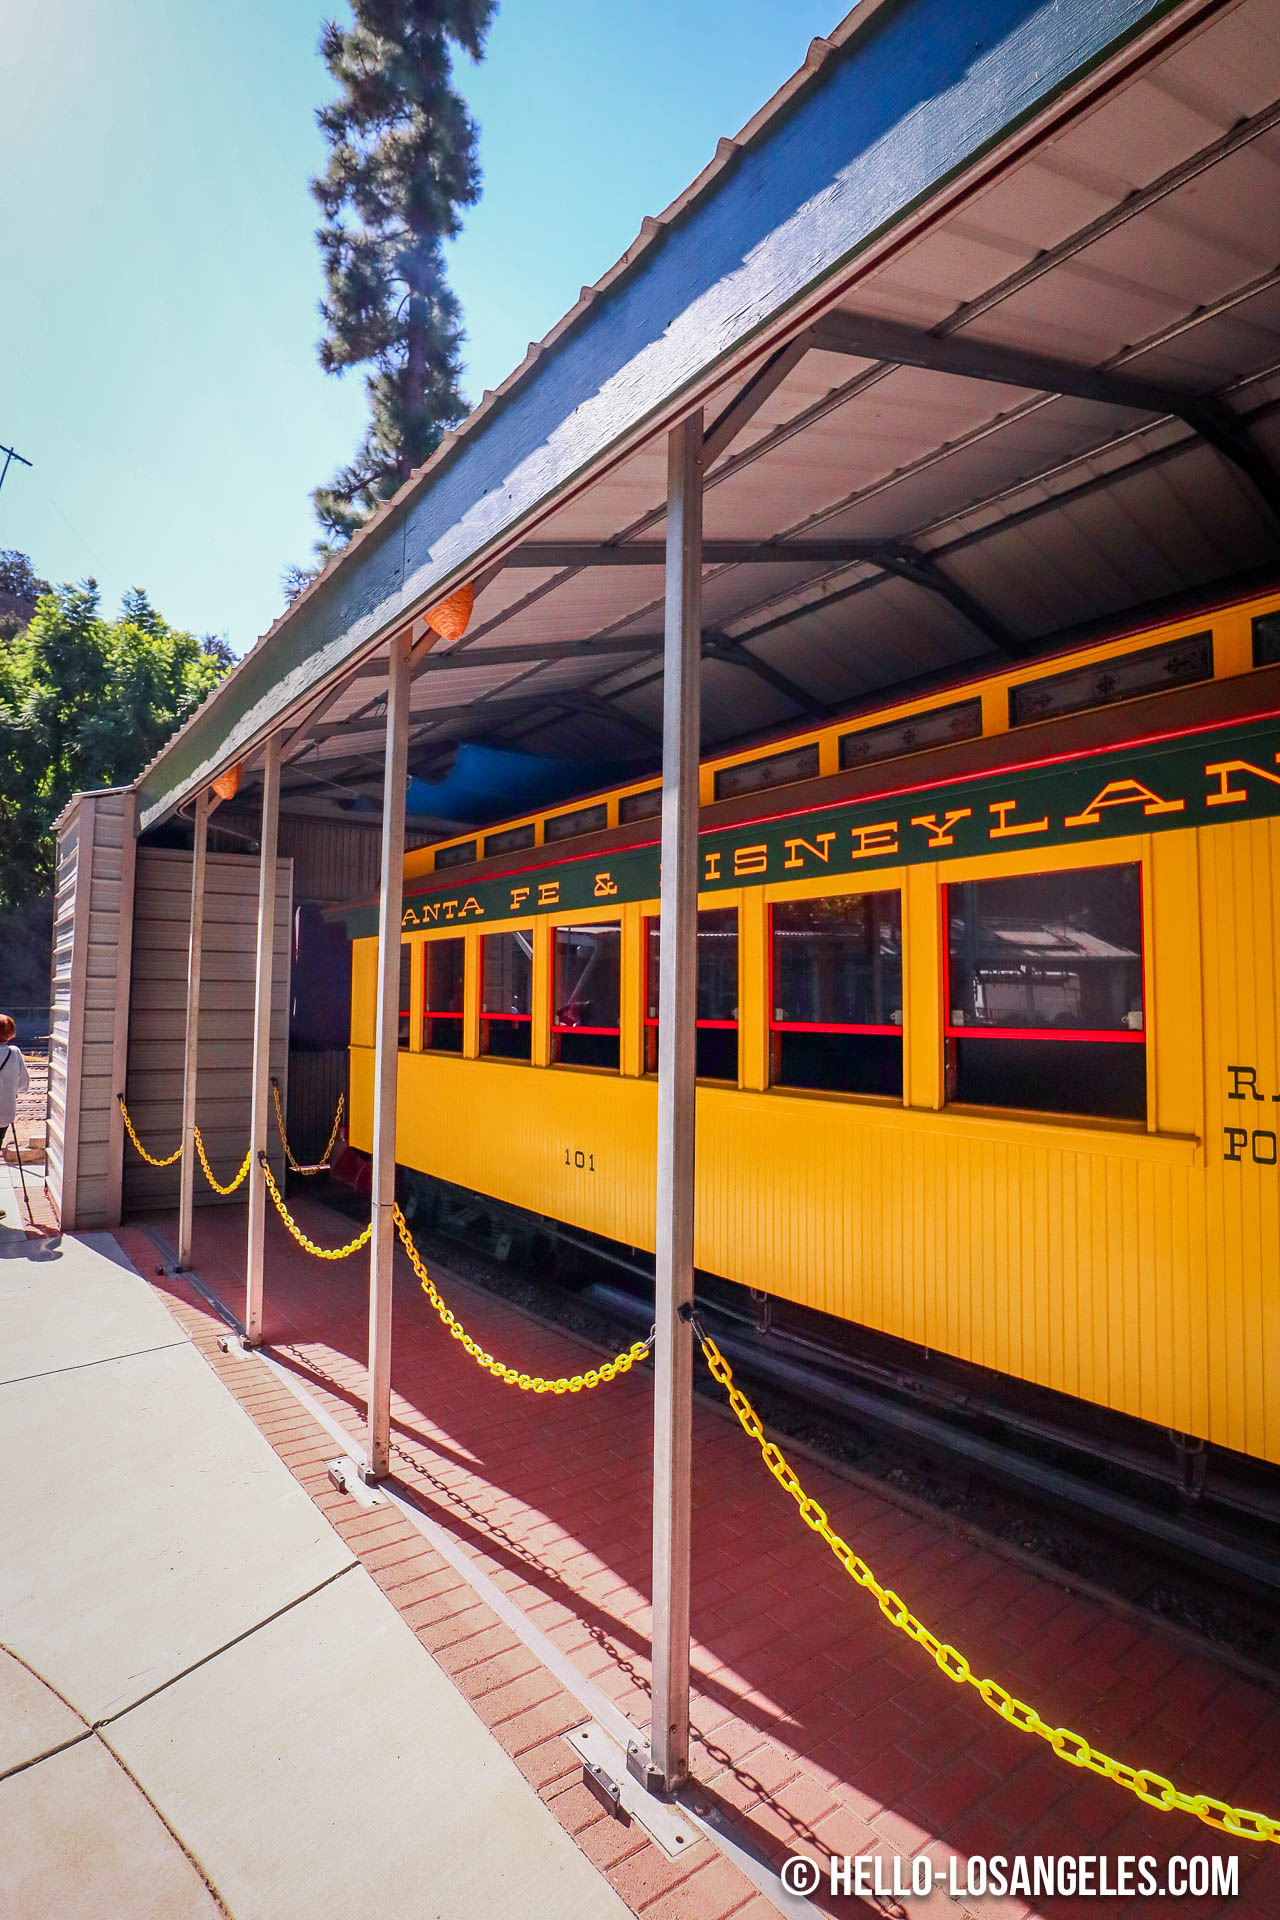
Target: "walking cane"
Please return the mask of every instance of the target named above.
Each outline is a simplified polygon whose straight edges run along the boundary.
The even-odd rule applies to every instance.
[[[11,1132],[16,1163],[18,1167],[23,1196],[30,1223],[34,1231],[35,1224],[33,1213],[25,1180],[25,1175],[18,1145],[18,1138],[16,1121]]]

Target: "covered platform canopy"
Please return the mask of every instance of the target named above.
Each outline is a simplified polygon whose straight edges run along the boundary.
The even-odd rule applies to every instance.
[[[660,732],[666,426],[700,406],[705,415],[704,743],[720,747],[1013,655],[1043,654],[1090,627],[1276,565],[1280,480],[1280,29],[1265,0],[1220,4],[1013,0],[864,0],[793,78],[594,286],[293,606],[145,771],[139,799],[144,830],[285,723],[284,808],[332,814],[381,787],[386,639],[465,581],[479,588],[466,636],[436,645],[414,670],[409,766],[431,780],[463,739],[560,756],[656,758]]]
[[[1268,0],[864,0],[635,244],[296,602],[141,775],[127,832],[144,836],[185,806],[195,811],[179,1255],[190,1256],[203,868],[212,781],[240,767],[242,796],[263,785],[251,1154],[266,1147],[277,826],[281,812],[338,821],[353,802],[381,797],[381,873],[373,1150],[368,1473],[388,1471],[397,1019],[406,779],[439,780],[462,741],[553,757],[663,764],[661,1030],[658,1084],[653,1773],[669,1785],[686,1770],[688,1734],[688,1573],[698,752],[968,675],[1000,659],[1044,655],[1089,633],[1272,579],[1280,570],[1280,22]],[[250,1179],[246,1327],[261,1337],[264,1187]],[[466,630],[442,638],[424,616],[461,589],[475,594]]]

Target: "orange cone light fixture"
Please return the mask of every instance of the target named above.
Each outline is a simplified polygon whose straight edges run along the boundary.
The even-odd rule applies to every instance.
[[[426,624],[442,638],[449,641],[456,641],[464,635],[470,622],[474,605],[475,591],[473,584],[467,583],[427,612],[425,616]]]

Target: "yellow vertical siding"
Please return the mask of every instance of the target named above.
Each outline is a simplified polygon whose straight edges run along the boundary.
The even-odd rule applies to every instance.
[[[422,1013],[425,995],[425,943],[419,939],[407,943],[410,947],[409,1049],[416,1052],[422,1050],[423,1040],[423,1022]]]
[[[904,1030],[904,1097],[909,1107],[935,1110],[943,1104],[943,926],[938,867],[920,866],[907,870],[903,890]]]
[[[532,922],[531,932],[533,951],[531,974],[531,998],[533,1015],[531,1041],[531,1066],[545,1068],[550,1060],[549,1010],[551,999],[551,925],[545,919]]]
[[[351,1027],[352,1041],[355,1046],[372,1046],[374,1042],[374,1029],[376,1005],[376,967],[377,939],[360,939],[352,943],[352,1004]]]
[[[1241,822],[1201,835],[1201,902],[1205,973],[1204,1076],[1207,1138],[1212,1144],[1205,1184],[1207,1280],[1206,1342],[1210,1358],[1208,1388],[1212,1428],[1231,1436],[1226,1443],[1274,1459],[1280,1450],[1276,1397],[1280,1394],[1280,1171],[1254,1159],[1254,1146],[1265,1156],[1280,1127],[1280,1053],[1277,1034],[1277,982],[1280,977],[1280,830],[1274,821]],[[1231,1065],[1254,1069],[1259,1097],[1232,1098]],[[1240,1128],[1251,1137],[1239,1161],[1227,1161],[1221,1148],[1226,1127]]]
[[[643,1004],[645,989],[644,909],[640,903],[626,903],[621,909],[620,998],[621,1002],[620,1069],[624,1076],[633,1077],[643,1072]]]
[[[481,940],[479,933],[471,932],[466,937],[464,953],[464,994],[463,1055],[470,1060],[478,1059],[480,1051],[480,1021],[479,1017]]]

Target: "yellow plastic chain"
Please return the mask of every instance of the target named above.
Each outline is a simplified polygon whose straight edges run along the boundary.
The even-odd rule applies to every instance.
[[[652,1346],[653,1334],[645,1342],[636,1342],[627,1350],[579,1375],[549,1379],[523,1373],[498,1361],[469,1336],[440,1296],[421,1258],[400,1208],[397,1204],[393,1210],[396,1227],[422,1289],[444,1324],[474,1360],[492,1375],[505,1383],[533,1393],[573,1394],[612,1381],[646,1358]]]
[[[285,1122],[278,1082],[273,1079],[271,1083],[278,1134],[290,1169],[299,1175],[312,1175],[328,1169],[345,1106],[345,1092],[340,1092],[329,1140],[319,1161],[311,1165],[301,1165],[296,1161],[286,1135]]]
[[[1146,1804],[1161,1810],[1187,1812],[1212,1828],[1243,1839],[1280,1843],[1280,1820],[1235,1807],[1206,1795],[1188,1795],[1158,1773],[1129,1767],[1092,1747],[1083,1737],[1062,1727],[1052,1728],[1030,1707],[990,1679],[977,1679],[963,1655],[931,1634],[910,1612],[898,1594],[884,1588],[867,1565],[831,1527],[823,1507],[807,1494],[779,1447],[766,1438],[760,1418],[745,1395],[734,1386],[732,1371],[715,1343],[695,1322],[696,1333],[712,1377],[722,1386],[745,1433],[755,1441],[771,1474],[795,1501],[805,1524],[820,1536],[851,1578],[874,1596],[884,1617],[926,1651],[951,1681],[972,1686],[986,1705],[1011,1725],[1043,1739],[1058,1758],[1078,1768],[1087,1768],[1127,1789]]]
[[[136,1132],[126,1107],[123,1095],[117,1094],[117,1100],[126,1129],[134,1146],[144,1160],[154,1167],[163,1168],[175,1163],[180,1157],[182,1152],[181,1142],[176,1150],[165,1158],[158,1158],[150,1154],[143,1146]]]
[[[268,1190],[285,1225],[298,1244],[318,1258],[331,1261],[345,1258],[367,1245],[372,1235],[372,1221],[367,1225],[359,1236],[345,1246],[333,1249],[322,1248],[302,1231],[288,1211],[275,1181],[265,1154],[260,1154],[259,1159]]]
[[[219,1182],[213,1173],[207,1158],[200,1129],[197,1125],[193,1131],[198,1156],[207,1179],[216,1192],[224,1196],[232,1194],[248,1175],[252,1161],[252,1147],[247,1151],[238,1171],[229,1184],[225,1185]]]

